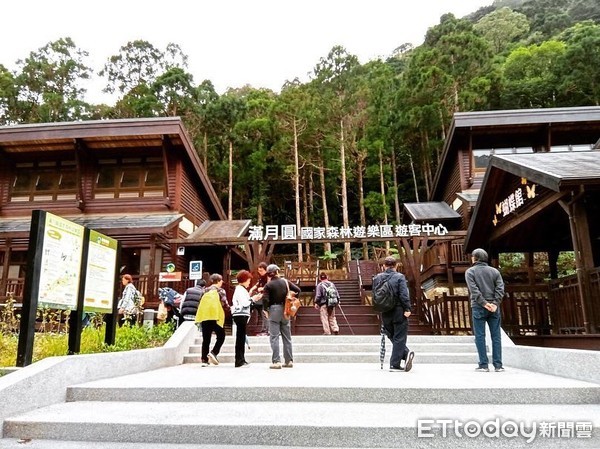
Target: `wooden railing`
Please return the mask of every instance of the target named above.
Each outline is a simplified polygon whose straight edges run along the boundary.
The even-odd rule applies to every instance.
[[[433,333],[437,335],[444,335],[463,334],[471,332],[471,310],[469,296],[450,296],[444,293],[442,297],[436,297],[431,300],[423,296],[422,305],[422,313],[425,323],[431,326]]]
[[[547,284],[539,284],[535,285],[506,285],[506,299],[501,303],[502,321],[502,326],[508,335],[547,335],[561,331],[553,324],[552,318],[561,320],[553,313],[549,293],[549,288]],[[431,325],[432,329],[435,334],[447,335],[465,333],[471,333],[471,308],[469,296],[451,295],[444,293],[442,297],[431,299],[424,297],[422,303],[422,311],[425,323]],[[563,306],[568,303],[562,302]]]
[[[547,284],[538,284],[534,285],[506,285],[506,295],[501,305],[502,319],[502,326],[508,335],[549,335],[552,330],[550,303]]]
[[[425,251],[423,258],[423,272],[432,267],[441,265],[446,266],[468,265],[470,264],[470,260],[464,250],[464,242],[461,238],[460,240],[444,241],[437,241]]]

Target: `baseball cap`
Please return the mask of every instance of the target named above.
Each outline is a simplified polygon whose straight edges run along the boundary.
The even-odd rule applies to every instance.
[[[280,270],[278,266],[275,264],[269,264],[266,269],[267,273],[276,273]]]

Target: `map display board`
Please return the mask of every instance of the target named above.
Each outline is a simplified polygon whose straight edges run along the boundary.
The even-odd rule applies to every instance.
[[[77,304],[82,263],[82,258],[84,227],[50,213],[46,213],[44,225],[42,255],[41,259],[38,303],[39,307],[47,307],[68,310],[73,310],[77,308]]]
[[[90,231],[84,297],[84,311],[89,312],[112,313],[113,308],[115,285],[115,274],[117,259],[118,241],[91,229]]]

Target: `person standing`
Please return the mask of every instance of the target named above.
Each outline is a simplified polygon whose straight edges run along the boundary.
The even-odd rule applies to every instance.
[[[136,307],[135,300],[138,292],[135,286],[134,287],[132,276],[129,274],[124,274],[121,279],[122,281],[123,289],[122,294],[117,306],[120,319],[119,322],[121,326],[126,323],[133,324],[137,323],[137,315],[138,311]]]
[[[373,282],[373,291],[377,290],[379,284],[383,282],[388,282],[395,299],[395,305],[391,310],[381,313],[383,328],[386,335],[392,342],[392,351],[390,359],[390,371],[395,372],[407,372],[411,370],[414,354],[406,345],[408,330],[408,319],[411,314],[411,307],[408,288],[406,279],[404,275],[396,271],[397,261],[392,255],[384,259],[385,271],[374,277]]]
[[[250,295],[253,295],[257,293],[262,293],[264,287],[268,281],[268,278],[266,273],[267,265],[265,262],[260,262],[257,267],[258,279],[257,283],[250,289]],[[263,303],[262,299],[260,299],[251,305],[251,311],[254,310],[257,312],[257,320],[256,324],[260,326],[260,331],[259,329],[258,335],[268,335],[268,324],[267,320],[263,317]]]
[[[320,317],[323,328],[324,335],[339,334],[339,328],[335,314],[335,308],[338,303],[339,305],[340,296],[335,284],[329,280],[327,275],[325,272],[321,272],[319,276],[320,281],[316,288],[315,303],[315,308],[320,311]]]
[[[215,273],[210,276],[210,285],[203,294],[201,298],[195,320],[201,324],[202,338],[202,343],[201,356],[202,366],[208,366],[209,363],[213,365],[220,365],[217,357],[225,340],[225,332],[224,328],[225,312],[230,309],[227,300],[225,291],[222,287],[223,279],[221,275]],[[212,349],[209,353],[211,338],[214,331],[216,338],[216,342]]]
[[[187,289],[184,293],[183,298],[181,302],[180,312],[183,321],[195,321],[196,315],[201,298],[205,290],[206,283],[202,278],[196,281],[194,286]]]
[[[492,362],[496,372],[503,372],[501,338],[501,315],[499,306],[504,296],[504,283],[500,272],[495,268],[488,265],[488,255],[485,250],[478,248],[471,253],[472,266],[464,273],[471,301],[472,313],[472,326],[479,359],[478,372],[489,372],[489,366],[485,338],[485,324],[489,326],[492,344]]]
[[[279,268],[275,263],[267,266],[266,272],[269,279],[263,290],[263,298],[264,316],[268,319],[270,343],[272,351],[272,360],[271,369],[280,369],[282,366],[281,361],[279,340],[280,334],[283,342],[283,350],[284,362],[283,367],[288,368],[293,368],[293,357],[290,320],[284,317],[285,300],[287,295],[288,289],[298,294],[301,292],[300,288],[294,284],[278,276]]]
[[[258,293],[253,296],[248,292],[248,288],[252,279],[252,274],[246,270],[241,270],[237,275],[238,284],[235,289],[232,301],[232,314],[233,320],[236,326],[235,353],[235,367],[241,367],[249,364],[245,359],[245,348],[247,336],[246,328],[250,315],[251,304],[256,301],[262,298],[262,294]]]

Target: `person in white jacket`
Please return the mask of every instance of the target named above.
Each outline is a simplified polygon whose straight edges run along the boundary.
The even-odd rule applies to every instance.
[[[258,293],[251,297],[248,289],[252,279],[252,274],[246,270],[241,270],[237,275],[238,284],[235,289],[232,301],[232,317],[236,327],[235,352],[235,367],[242,367],[248,365],[245,359],[246,327],[250,316],[250,308],[252,303],[261,299],[262,294]]]

